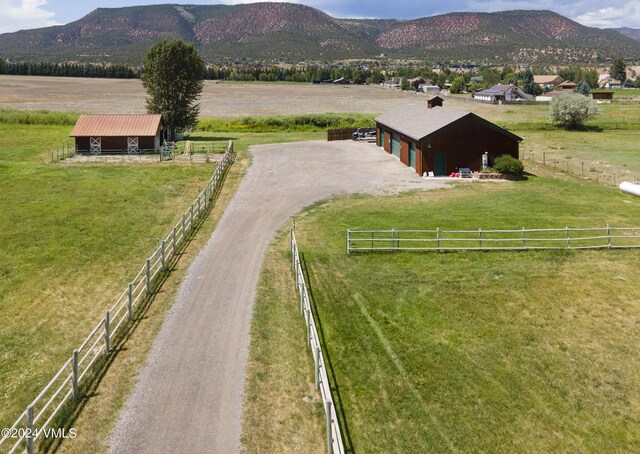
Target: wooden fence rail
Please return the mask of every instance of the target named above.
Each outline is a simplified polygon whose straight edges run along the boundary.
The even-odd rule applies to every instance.
[[[327,424],[327,449],[329,454],[341,454],[345,452],[341,431],[333,398],[321,344],[311,306],[302,268],[293,227],[290,232],[290,245],[292,256],[292,268],[294,272],[296,285],[300,300],[300,311],[304,317],[307,334],[307,344],[311,351],[314,360],[315,382],[323,401]]]
[[[92,372],[92,367],[108,354],[115,342],[123,333],[122,327],[133,320],[135,311],[161,284],[161,280],[157,278],[168,270],[167,262],[177,254],[188,238],[197,221],[201,219],[209,206],[209,202],[216,197],[227,170],[235,159],[233,143],[229,141],[224,157],[220,164],[204,189],[165,238],[160,241],[158,247],[147,259],[137,274],[78,348],[74,350],[71,356],[8,430],[4,429],[0,441],[0,453],[26,452],[32,454],[38,438],[49,438],[47,434],[52,423],[63,407],[76,404],[81,396],[81,386],[86,376]]]
[[[473,250],[488,251],[538,250],[561,249],[603,249],[640,248],[640,228],[615,228],[609,226],[602,228],[576,228],[534,229],[496,230],[444,230],[440,229],[430,230],[346,230],[346,243],[347,253],[365,251],[469,251]]]

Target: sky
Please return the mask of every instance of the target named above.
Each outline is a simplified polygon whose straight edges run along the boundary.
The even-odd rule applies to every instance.
[[[615,27],[628,27],[640,29],[640,0],[609,0],[605,2],[595,2],[591,0],[539,0],[533,1],[515,0],[450,0],[446,2],[439,0],[290,0],[291,3],[301,3],[321,10],[335,17],[344,18],[380,18],[411,19],[453,12],[491,12],[514,9],[546,9],[554,11],[587,26],[604,28]],[[77,20],[97,8],[133,6],[166,3],[191,4],[227,4],[252,3],[256,0],[107,0],[0,0],[0,33],[64,24]]]

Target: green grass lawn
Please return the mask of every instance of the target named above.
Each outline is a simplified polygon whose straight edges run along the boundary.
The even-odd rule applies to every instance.
[[[348,444],[356,452],[632,452],[640,443],[640,358],[636,348],[640,318],[640,289],[637,273],[638,251],[555,251],[543,252],[346,254],[344,242],[346,228],[508,228],[537,227],[638,226],[640,200],[589,182],[530,177],[528,181],[502,184],[469,184],[451,189],[380,198],[355,196],[313,206],[296,219],[297,235],[331,364]],[[295,300],[290,301],[289,311],[298,311]],[[266,310],[258,299],[257,312]]]
[[[204,186],[215,169],[215,164],[78,164],[50,163],[50,147],[65,140],[70,130],[69,126],[0,125],[0,207],[0,310],[2,314],[0,325],[0,427],[9,427],[85,337],[124,288],[156,245],[157,238],[165,235]]]

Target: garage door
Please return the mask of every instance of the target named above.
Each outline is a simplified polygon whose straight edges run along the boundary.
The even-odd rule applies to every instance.
[[[409,144],[409,151],[408,155],[409,167],[410,167],[415,170],[416,168],[416,147],[415,143],[411,142]]]
[[[392,154],[398,158],[400,158],[400,141],[399,137],[393,134],[391,136],[391,150]]]

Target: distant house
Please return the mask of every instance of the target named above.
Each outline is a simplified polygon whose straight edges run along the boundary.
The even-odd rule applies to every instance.
[[[437,93],[440,91],[440,87],[436,85],[426,84],[420,84],[418,87],[418,91],[426,93]]]
[[[504,102],[522,102],[531,100],[533,97],[525,92],[519,87],[511,85],[502,85],[498,84],[493,86],[488,89],[477,92],[473,95],[474,99],[481,102],[485,102],[495,104],[500,104]]]
[[[470,112],[441,106],[444,99],[435,96],[426,104],[404,104],[375,118],[377,133],[377,144],[382,148],[421,175],[431,172],[435,175],[448,175],[461,167],[479,171],[482,167],[482,155],[487,152],[490,164],[496,156],[508,154],[518,159],[520,137]]]
[[[75,138],[76,150],[82,152],[100,153],[107,152],[114,152],[137,153],[143,151],[158,151],[167,135],[167,129],[161,115],[145,115],[141,114],[123,115],[103,114],[105,115],[81,115],[69,136]]]
[[[535,100],[537,101],[535,102],[549,102],[554,98],[561,96],[567,95],[576,94],[575,91],[569,90],[553,90],[555,91],[550,91],[541,95],[536,96]]]
[[[612,78],[609,73],[604,73],[599,76],[598,83],[599,87],[607,89],[615,89],[622,88],[622,81],[618,80]]]
[[[566,90],[575,90],[577,86],[577,84],[571,81],[565,81],[555,87],[557,88],[555,89]]]
[[[549,88],[553,89],[558,85],[564,82],[564,80],[561,76],[555,75],[533,75],[534,83],[538,84],[541,88],[546,89],[544,88]]]
[[[382,84],[386,87],[391,88],[399,88],[400,86],[400,82],[398,79],[394,78],[388,80]]]

